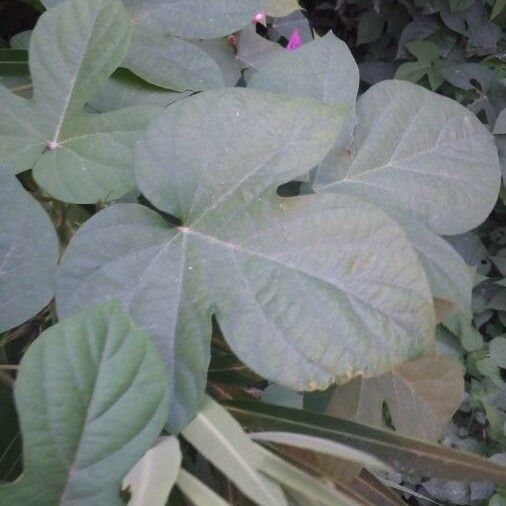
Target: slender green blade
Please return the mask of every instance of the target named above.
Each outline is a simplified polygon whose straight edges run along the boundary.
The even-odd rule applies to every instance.
[[[398,469],[404,472],[451,479],[475,481],[486,480],[501,484],[506,483],[506,467],[494,463],[472,454],[460,452],[437,445],[399,435],[393,432],[382,430],[346,420],[310,412],[253,402],[238,401],[224,403],[226,408],[249,430],[281,430],[307,434],[330,439],[367,452]]]

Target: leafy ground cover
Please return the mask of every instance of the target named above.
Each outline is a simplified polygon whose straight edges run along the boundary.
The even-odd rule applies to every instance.
[[[11,505],[214,504],[300,505],[506,504],[506,412],[504,372],[506,368],[506,204],[501,180],[506,136],[504,36],[506,5],[500,1],[365,2],[213,1],[46,0],[0,2],[0,104],[0,398],[0,502]]]

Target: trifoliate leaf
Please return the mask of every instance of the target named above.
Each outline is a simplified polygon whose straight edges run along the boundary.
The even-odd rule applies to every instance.
[[[170,427],[177,431],[200,405],[209,359],[211,317],[214,313],[231,348],[246,365],[270,380],[295,389],[324,389],[331,383],[362,374],[367,376],[380,373],[432,347],[434,320],[431,296],[423,270],[400,227],[374,206],[344,195],[311,195],[295,198],[280,198],[275,188],[314,167],[336,141],[342,116],[337,108],[303,98],[289,98],[255,90],[231,89],[218,92],[206,92],[172,105],[150,125],[137,153],[136,171],[141,192],[159,209],[180,219],[181,226],[171,226],[156,212],[135,204],[111,206],[90,220],[78,231],[63,258],[58,298],[59,314],[70,314],[92,300],[120,299],[138,324],[150,332],[173,377],[174,393]]]
[[[98,308],[93,308],[63,321],[47,330],[35,341],[23,358],[16,383],[15,391],[17,408],[20,416],[24,450],[24,472],[21,480],[0,487],[0,504],[31,506],[69,505],[90,506],[102,505],[119,506],[123,504],[119,495],[121,480],[157,437],[165,421],[167,410],[167,391],[163,368],[153,346],[145,333],[136,327],[117,303],[109,303]]]

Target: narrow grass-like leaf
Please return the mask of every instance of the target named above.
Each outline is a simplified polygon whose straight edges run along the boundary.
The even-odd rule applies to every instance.
[[[186,497],[196,506],[230,506],[230,504],[224,500],[212,490],[191,474],[185,470],[181,469],[177,478],[176,484]]]
[[[230,479],[247,496],[262,506],[280,506],[287,503],[280,488],[273,484],[259,473],[261,466],[262,459],[255,446],[236,421],[228,412],[211,398],[207,397],[202,408],[181,434],[201,453]]]
[[[178,439],[173,436],[163,436],[158,439],[152,448],[150,448],[142,458],[134,467],[123,480],[123,488],[128,488],[131,495],[129,506],[165,506],[171,490],[175,483],[179,473],[182,457]]]
[[[267,432],[251,432],[250,435],[255,441],[266,442],[296,447],[331,456],[351,462],[358,463],[368,468],[389,471],[391,468],[376,458],[364,452],[334,441],[304,434],[299,434],[291,432],[271,431]]]
[[[378,429],[358,423],[310,412],[269,405],[263,403],[238,401],[224,403],[227,408],[248,430],[281,430],[307,434],[329,439],[370,453],[393,467],[406,472],[449,479],[474,481],[481,480],[490,481],[500,484],[506,483],[506,467],[469,453],[461,452],[423,441],[399,435],[394,432]]]

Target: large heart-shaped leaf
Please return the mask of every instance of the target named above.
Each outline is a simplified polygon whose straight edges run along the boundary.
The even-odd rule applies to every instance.
[[[99,115],[84,114],[82,110],[85,103],[106,80],[123,59],[128,49],[130,34],[128,15],[118,0],[69,0],[42,15],[31,37],[29,58],[34,90],[33,100],[24,100],[0,86],[0,101],[3,105],[0,120],[0,159],[8,168],[18,172],[33,168],[34,177],[45,190],[55,197],[69,202],[92,203],[98,200],[117,198],[135,187],[132,171],[132,147],[139,132],[158,109],[150,107],[136,107]]]
[[[466,231],[480,224],[492,210],[498,195],[500,180],[499,160],[492,136],[473,114],[454,101],[430,92],[419,86],[402,81],[383,81],[369,89],[358,101],[357,109],[358,123],[353,154],[347,154],[335,169],[335,180],[319,188],[328,191],[345,191],[372,201],[393,215],[403,218],[409,217],[439,234],[451,235]]]
[[[29,349],[21,363],[15,391],[17,408],[20,416],[24,450],[24,474],[18,482],[0,487],[0,504],[32,506],[69,505],[90,506],[123,504],[119,496],[121,480],[127,472],[155,440],[165,421],[167,410],[167,389],[163,367],[149,338],[135,326],[117,303],[111,303],[93,308],[60,323],[44,332]]]
[[[56,281],[56,268],[59,254],[57,237],[50,219],[39,204],[25,191],[15,177],[0,170],[0,215],[2,219],[0,223],[0,333],[24,322],[43,308],[53,297]]]
[[[434,320],[431,297],[423,270],[400,227],[378,209],[346,195],[330,195],[278,198],[275,187],[312,168],[334,144],[339,131],[339,109],[306,98],[289,98],[245,88],[203,93],[175,104],[152,122],[137,152],[136,172],[141,191],[157,208],[182,220],[180,226],[170,227],[158,213],[137,205],[115,205],[94,217],[77,232],[62,261],[58,298],[59,314],[69,314],[92,300],[119,299],[140,325],[151,333],[174,378],[175,392],[170,424],[172,431],[182,426],[200,404],[209,360],[210,315],[214,313],[228,342],[240,359],[263,376],[296,389],[325,388],[328,384],[362,374],[378,374],[403,361],[424,352],[432,344]]]

